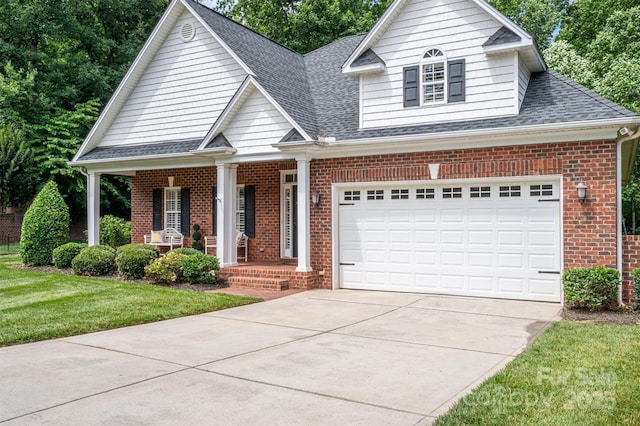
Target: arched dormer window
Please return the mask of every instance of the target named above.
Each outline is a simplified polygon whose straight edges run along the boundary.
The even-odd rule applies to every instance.
[[[428,104],[445,102],[446,96],[446,57],[440,49],[434,48],[430,48],[425,52],[421,61],[421,88],[422,104]]]
[[[403,68],[403,102],[405,107],[411,107],[447,103],[460,102],[465,100],[465,59],[449,60],[443,50],[434,46],[424,51],[417,64]]]

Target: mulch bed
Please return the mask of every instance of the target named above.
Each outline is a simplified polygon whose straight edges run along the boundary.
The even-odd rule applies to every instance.
[[[225,281],[221,280],[214,284],[195,284],[183,283],[161,284],[157,284],[147,280],[127,280],[117,273],[116,274],[99,276],[95,278],[114,280],[141,284],[154,285],[171,288],[178,289],[203,292],[206,291],[216,290],[229,287],[228,286]],[[51,266],[31,266],[17,265],[12,268],[18,269],[65,275],[74,275],[72,268],[62,269]]]
[[[563,319],[572,321],[581,322],[601,324],[640,325],[640,311],[623,310],[615,311],[592,311],[581,309],[569,309],[565,307],[563,310],[562,315]]]

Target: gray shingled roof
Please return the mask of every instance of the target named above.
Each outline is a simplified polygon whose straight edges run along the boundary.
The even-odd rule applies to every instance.
[[[218,133],[206,147],[206,149],[216,148],[223,147],[232,147],[231,143],[228,140],[224,135],[223,133]]]
[[[334,137],[339,140],[373,138],[393,136],[441,133],[462,130],[501,128],[629,117],[638,117],[634,113],[600,96],[588,89],[551,70],[532,75],[519,115],[507,117],[400,127],[359,130],[359,79],[342,73],[342,65],[366,35],[347,36],[305,55],[300,55],[205,7],[192,2],[193,7],[211,27],[248,66],[256,74],[255,78],[307,133],[314,138],[320,134]],[[82,157],[79,161],[185,153],[198,147],[202,140],[187,140],[135,145],[130,146],[97,148]],[[303,140],[302,136],[293,129],[280,142]],[[494,43],[510,39],[509,30],[495,33]]]
[[[99,147],[82,156],[79,161],[114,159],[134,157],[142,157],[155,155],[172,154],[183,154],[198,148],[202,141],[201,139],[189,140],[173,141],[144,144],[138,144],[126,146],[104,147]]]
[[[521,40],[520,36],[519,36],[509,29],[503,26],[492,35],[482,46],[487,46],[503,44],[508,43],[517,42]]]

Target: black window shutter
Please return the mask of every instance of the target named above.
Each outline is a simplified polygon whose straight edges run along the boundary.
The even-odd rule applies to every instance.
[[[190,188],[181,188],[181,228],[180,232],[185,236],[190,236]]]
[[[162,189],[154,189],[152,193],[153,219],[153,230],[163,230],[162,203]]]
[[[403,67],[403,103],[404,107],[419,106],[420,102],[419,100],[420,96],[419,89],[419,66],[412,66],[408,67]]]
[[[448,102],[460,102],[465,100],[465,62],[464,58],[459,60],[453,60],[448,62]]]
[[[245,234],[251,238],[255,238],[255,186],[245,186]]]
[[[216,186],[213,187],[212,196],[212,234],[210,235],[217,236],[217,190]]]

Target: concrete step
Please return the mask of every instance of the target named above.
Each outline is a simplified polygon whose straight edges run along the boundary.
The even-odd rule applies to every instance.
[[[271,278],[262,278],[243,276],[231,276],[226,279],[227,284],[232,287],[264,289],[279,291],[285,290],[289,289],[289,280],[285,279]]]

